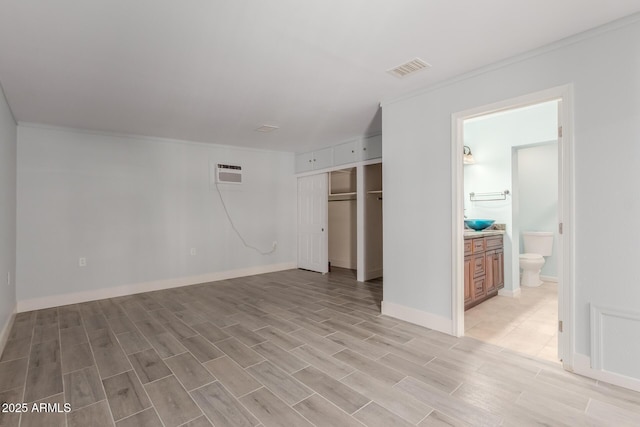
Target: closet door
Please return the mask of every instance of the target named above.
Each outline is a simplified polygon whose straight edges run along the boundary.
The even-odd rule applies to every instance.
[[[298,178],[298,268],[324,273],[328,272],[328,235],[327,228],[328,206],[328,173]]]

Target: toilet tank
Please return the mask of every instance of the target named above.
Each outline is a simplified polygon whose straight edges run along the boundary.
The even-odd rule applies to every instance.
[[[554,234],[551,232],[523,232],[523,241],[525,253],[539,254],[543,256],[548,256],[552,255],[553,240]]]

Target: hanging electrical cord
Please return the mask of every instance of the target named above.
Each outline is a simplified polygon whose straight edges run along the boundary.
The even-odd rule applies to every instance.
[[[215,182],[215,186],[222,205],[223,209],[230,224],[232,228],[245,247],[252,249],[262,255],[268,255],[274,253],[278,244],[274,240],[271,250],[267,251],[262,251],[258,248],[247,243],[241,234],[236,227],[229,213],[218,185],[218,182]]]

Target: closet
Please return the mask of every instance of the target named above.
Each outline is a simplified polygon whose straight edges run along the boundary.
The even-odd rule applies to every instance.
[[[358,270],[358,202],[361,202],[363,223],[360,228],[362,242],[361,271],[358,277],[366,281],[383,276],[382,241],[382,167],[381,163],[360,166],[362,170],[360,175],[355,167],[333,171],[329,173],[328,218],[328,259],[331,267],[338,267],[354,270]],[[362,176],[362,182],[358,186],[357,177]]]
[[[328,218],[328,258],[331,267],[339,267],[353,270],[357,268],[357,180],[356,167],[329,172]]]
[[[377,163],[364,166],[364,186],[366,198],[364,206],[364,241],[364,259],[365,271],[364,276],[365,280],[371,280],[383,276],[383,234],[382,187],[382,163]]]

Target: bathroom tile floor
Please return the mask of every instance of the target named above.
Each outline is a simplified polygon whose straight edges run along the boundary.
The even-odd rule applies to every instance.
[[[520,296],[515,298],[505,297],[500,295],[486,301],[470,309],[465,312],[465,335],[497,346],[555,362],[559,362],[557,358],[557,332],[558,310],[557,284],[552,282],[544,282],[541,286],[534,288],[522,287]]]
[[[0,362],[0,403],[24,403],[69,404],[72,412],[17,412],[15,406],[0,412],[0,426],[86,427],[323,426],[534,426],[640,426],[640,394],[566,372],[559,365],[466,337],[457,338],[381,315],[382,281],[358,283],[350,272],[337,270],[328,275],[292,270],[102,300],[17,314]],[[502,313],[515,313],[522,308],[497,299],[490,304],[502,306]],[[538,297],[539,308],[530,315],[543,315],[551,307]],[[515,330],[521,324],[505,318]],[[532,296],[544,293],[540,288],[531,292]]]

